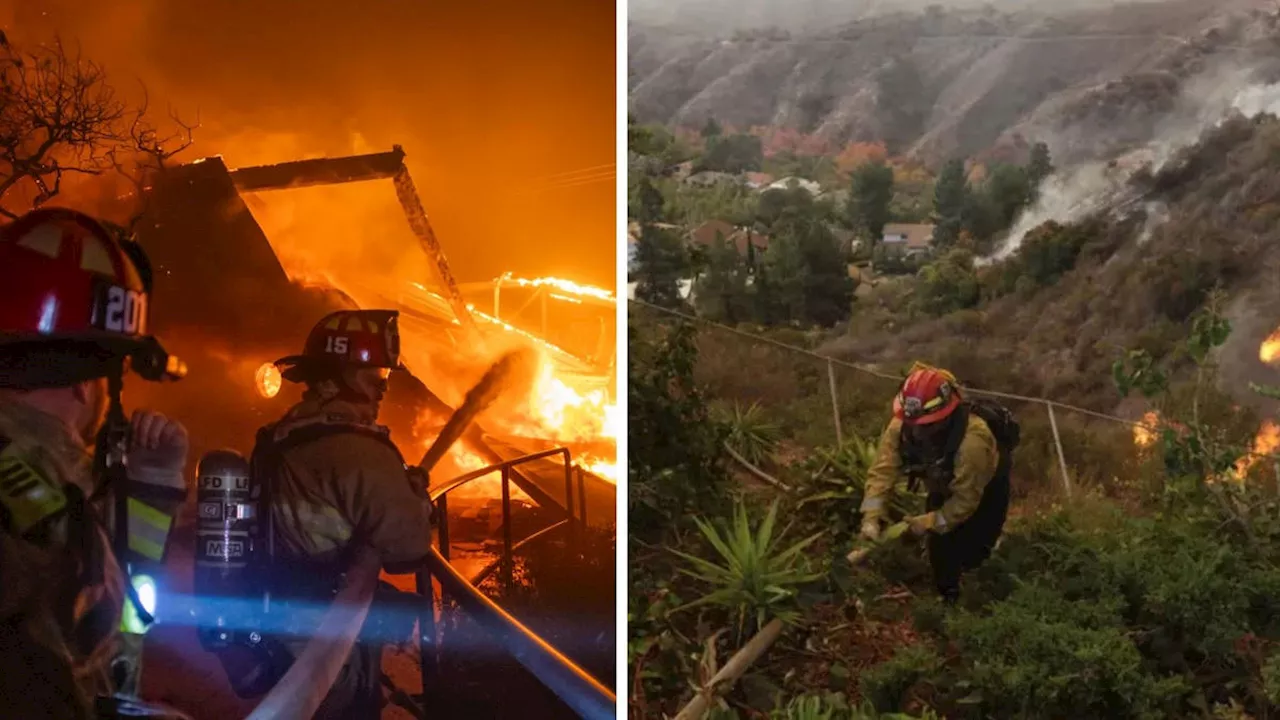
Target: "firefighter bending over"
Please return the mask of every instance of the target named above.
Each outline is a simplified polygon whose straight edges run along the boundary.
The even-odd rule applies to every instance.
[[[916,362],[893,402],[893,417],[881,437],[878,454],[867,476],[861,533],[866,539],[877,540],[886,514],[886,505],[898,480],[905,477],[913,491],[922,481],[927,491],[926,514],[906,519],[914,535],[928,534],[928,552],[937,590],[947,603],[958,599],[961,574],[978,566],[988,558],[1002,532],[1009,506],[1011,454],[1018,441],[1019,426],[1006,409],[994,403],[965,399],[953,374]]]
[[[362,544],[378,551],[387,572],[400,573],[416,571],[430,549],[430,510],[424,475],[407,466],[385,427],[375,423],[391,370],[401,369],[396,310],[338,311],[322,319],[308,335],[303,354],[277,360],[285,380],[306,385],[302,398],[279,422],[260,429],[252,458],[254,476],[262,483],[269,508],[270,585],[279,589],[272,594],[314,604],[331,599],[356,547]],[[358,644],[315,717],[378,718],[382,704],[380,663],[382,638],[369,635],[412,635],[413,614],[387,612],[391,594],[385,584],[374,602],[362,636],[370,640]],[[398,616],[403,627],[371,633],[376,618]],[[287,643],[295,659],[305,645],[305,637]]]
[[[181,377],[186,370],[147,334],[150,268],[137,244],[117,241],[94,219],[65,209],[41,209],[0,228],[0,532],[0,700],[6,717],[75,719],[119,717],[139,713],[139,704],[126,695],[136,693],[141,646],[138,629],[121,627],[125,603],[140,604],[127,575],[142,561],[161,562],[172,516],[185,497],[183,473],[188,447],[186,429],[156,413],[135,412],[130,423],[119,404],[119,389],[128,368],[149,380]],[[184,717],[180,713],[154,708],[151,717]],[[146,618],[148,613],[133,606],[130,616]],[[114,523],[120,508],[128,523]]]

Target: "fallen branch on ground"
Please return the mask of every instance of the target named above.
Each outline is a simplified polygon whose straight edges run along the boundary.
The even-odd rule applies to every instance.
[[[786,492],[790,492],[792,487],[771,476],[751,463],[738,453],[726,442],[722,445],[732,459],[741,465],[753,475],[771,485]]]
[[[784,626],[780,619],[774,619],[749,641],[706,683],[702,687],[691,701],[676,715],[675,720],[700,720],[710,708],[715,697],[730,688],[746,671],[779,637]]]

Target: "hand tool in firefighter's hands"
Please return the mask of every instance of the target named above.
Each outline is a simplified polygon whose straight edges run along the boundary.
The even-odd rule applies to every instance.
[[[871,544],[856,546],[847,556],[847,561],[856,566],[860,564],[877,547],[885,543],[901,538],[908,529],[908,523],[904,521],[895,524],[886,529],[879,540]]]
[[[467,394],[464,401],[454,412],[436,439],[424,455],[419,465],[423,471],[428,472],[434,467],[456,441],[460,438],[472,422],[495,401],[519,365],[529,360],[530,350],[514,350],[505,354],[493,365]]]

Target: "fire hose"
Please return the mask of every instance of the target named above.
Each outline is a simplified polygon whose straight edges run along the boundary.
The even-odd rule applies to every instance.
[[[309,720],[318,709],[344,666],[368,614],[381,569],[381,561],[374,549],[362,547],[345,574],[346,581],[326,613],[316,633],[287,672],[249,716],[247,720]],[[427,474],[477,417],[497,398],[518,363],[524,359],[521,351],[512,351],[500,358],[468,393],[424,456],[419,466]]]

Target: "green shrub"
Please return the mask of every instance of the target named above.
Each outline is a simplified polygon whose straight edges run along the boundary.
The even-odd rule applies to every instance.
[[[936,651],[925,645],[911,645],[897,650],[890,659],[864,671],[860,679],[859,688],[864,698],[878,710],[884,712],[899,710],[905,702],[908,692],[919,683],[935,680],[943,667],[943,661]]]

